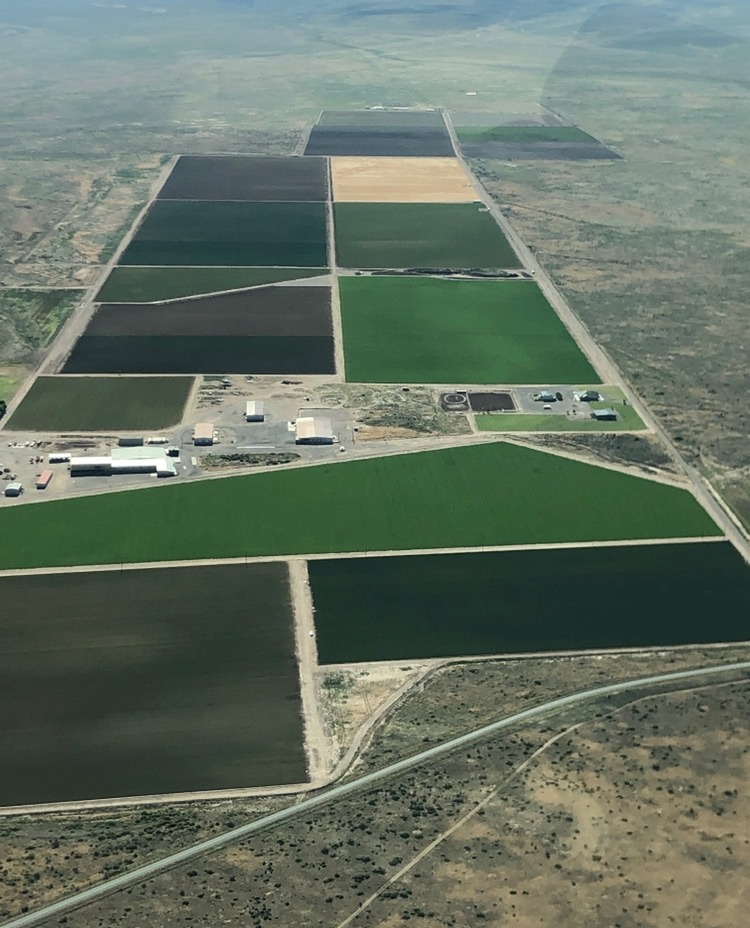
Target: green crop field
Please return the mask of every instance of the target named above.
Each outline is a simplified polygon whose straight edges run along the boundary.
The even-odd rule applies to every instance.
[[[329,270],[322,268],[279,268],[257,267],[228,268],[214,267],[133,267],[122,266],[114,268],[97,295],[96,300],[103,303],[147,303],[252,287],[327,274]]]
[[[423,277],[341,277],[339,282],[340,288],[346,376],[351,382],[463,383],[567,383],[597,379],[594,370],[534,281],[452,280]]]
[[[0,509],[0,562],[7,568],[208,558],[560,542],[721,535],[720,530],[687,490],[500,441],[429,452],[412,453],[192,483],[157,485],[152,488]]]
[[[244,202],[158,200],[152,206],[120,260],[121,265],[138,266],[241,266],[319,267],[327,265],[326,205],[318,202]]]
[[[618,414],[618,421],[597,421],[593,419],[580,420],[557,414],[521,414],[517,413],[485,414],[475,416],[476,427],[482,431],[537,431],[564,432],[577,431],[586,432],[619,431],[626,430],[631,431],[644,430],[646,426],[632,407],[614,403],[591,403],[591,408],[602,408],[606,406],[614,408]]]
[[[46,376],[36,380],[12,417],[8,426],[17,430],[48,431],[52,432],[71,431],[158,429],[179,423],[193,383],[192,377],[82,377]]]
[[[521,264],[503,233],[490,214],[480,204],[336,203],[334,207],[338,264],[350,268],[406,268],[415,267],[438,268],[518,268]]]
[[[420,659],[485,654],[683,645],[747,640],[746,612],[750,593],[750,570],[730,543],[698,543],[418,556],[320,560],[309,561],[319,658],[322,663]],[[356,603],[356,621],[352,621],[352,603]]]
[[[456,128],[456,133],[460,141],[478,142],[485,141],[516,142],[556,142],[589,143],[599,144],[598,140],[576,126],[513,126],[505,125],[496,127],[476,126],[462,126]]]
[[[237,566],[74,573],[0,578],[2,648],[0,652],[0,734],[6,747],[0,754],[0,805],[7,805],[304,782],[306,772],[292,613],[286,564],[280,562]]]

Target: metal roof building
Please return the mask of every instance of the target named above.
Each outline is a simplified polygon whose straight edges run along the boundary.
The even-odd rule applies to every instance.
[[[214,427],[212,423],[205,422],[196,424],[194,431],[193,441],[194,445],[212,445],[214,442]]]
[[[612,408],[601,408],[597,409],[592,409],[591,416],[598,421],[616,421],[618,417],[616,411]]]
[[[245,416],[247,422],[264,422],[264,406],[262,401],[247,401]]]
[[[296,419],[296,444],[333,444],[335,439],[332,428],[331,421],[329,418],[314,416],[316,417],[304,417]]]

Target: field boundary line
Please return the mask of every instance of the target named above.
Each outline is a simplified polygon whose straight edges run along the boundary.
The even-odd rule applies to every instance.
[[[288,561],[289,585],[294,621],[294,628],[304,734],[305,750],[307,758],[308,776],[312,786],[318,787],[325,784],[328,764],[328,743],[320,710],[321,706],[316,689],[315,673],[319,665],[314,620],[313,604],[306,560],[299,558]]]
[[[746,674],[750,669],[750,661],[652,676],[586,690],[546,702],[506,717],[346,783],[333,787],[293,805],[196,844],[47,906],[4,923],[3,928],[28,928],[52,917],[72,911],[100,898],[169,870],[200,855],[220,849],[259,832],[273,827],[343,797],[378,784],[390,777],[407,771],[499,732],[568,707],[649,686],[660,686],[691,679],[726,673]]]
[[[49,574],[100,572],[119,572],[131,570],[163,569],[276,562],[349,559],[391,557],[432,556],[461,554],[612,547],[628,547],[729,542],[725,535],[683,536],[667,538],[609,540],[597,540],[577,542],[550,542],[508,545],[462,546],[440,548],[368,550],[362,551],[283,554],[277,555],[239,556],[234,557],[83,565],[30,568],[15,568],[0,570],[0,577],[19,577]]]

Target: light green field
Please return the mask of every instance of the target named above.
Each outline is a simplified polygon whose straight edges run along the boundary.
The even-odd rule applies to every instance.
[[[115,267],[96,296],[98,302],[143,303],[161,301],[270,284],[290,280],[307,278],[328,273],[327,269],[303,268],[276,268],[254,267],[232,268],[210,267],[121,267]]]
[[[14,376],[0,376],[0,401],[6,401],[10,400],[18,388],[23,378]]]
[[[634,409],[617,402],[590,403],[591,408],[601,408],[610,407],[615,409],[619,417],[617,421],[575,420],[559,414],[524,414],[516,413],[482,414],[474,416],[477,428],[483,431],[533,431],[566,432],[576,431],[587,432],[644,430],[646,427]]]
[[[436,451],[383,457],[191,483],[158,485],[152,488],[0,509],[0,563],[9,568],[255,556],[525,544],[721,535],[719,529],[688,491],[615,471],[498,441]]]
[[[63,431],[128,430],[151,430],[171,426],[179,422],[193,382],[192,377],[156,377],[100,376],[80,377],[46,376],[36,380],[9,421],[9,429],[57,432]]]
[[[501,280],[458,280],[423,277],[340,277],[340,290],[346,375],[350,382],[399,383],[573,383],[588,379],[596,383],[596,373],[536,284],[531,281]]]

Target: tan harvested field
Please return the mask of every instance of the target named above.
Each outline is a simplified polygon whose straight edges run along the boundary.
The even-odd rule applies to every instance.
[[[478,199],[470,178],[457,159],[446,157],[421,158],[401,157],[331,157],[334,200],[338,202],[368,202],[421,203],[426,202],[455,203],[472,202]]]

